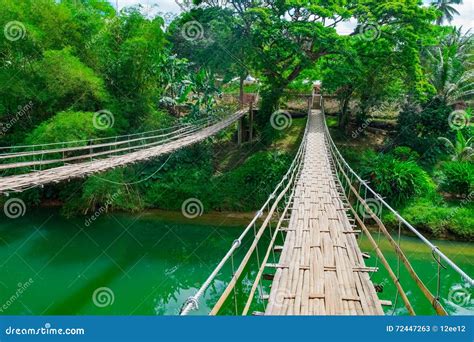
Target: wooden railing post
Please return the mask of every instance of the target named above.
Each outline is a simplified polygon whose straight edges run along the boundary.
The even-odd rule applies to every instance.
[[[250,102],[249,113],[249,142],[252,142],[253,138],[253,124],[254,118],[253,105],[253,101]]]
[[[237,137],[237,141],[238,145],[240,145],[242,144],[243,128],[243,116],[238,120]]]

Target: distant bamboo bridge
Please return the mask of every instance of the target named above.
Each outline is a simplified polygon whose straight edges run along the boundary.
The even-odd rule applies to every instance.
[[[74,141],[37,145],[15,146],[3,149],[0,155],[0,171],[9,172],[17,171],[16,174],[0,177],[0,193],[19,192],[52,183],[57,183],[71,179],[85,177],[92,174],[158,157],[199,142],[214,135],[240,119],[246,114],[248,110],[241,110],[220,121],[215,118],[205,118],[190,124],[179,125],[164,129],[135,134],[88,140]]]
[[[324,98],[320,95],[313,94],[302,97],[308,100],[308,118],[302,142],[288,171],[250,223],[233,243],[230,249],[196,293],[183,304],[180,314],[186,315],[199,308],[200,300],[221,275],[225,268],[231,267],[232,275],[209,314],[270,315],[382,315],[384,306],[395,307],[400,299],[408,314],[415,315],[416,310],[404,288],[401,279],[401,264],[438,315],[446,315],[441,288],[443,273],[448,268],[471,288],[474,284],[473,279],[462,270],[392,208],[355,173],[340,154],[329,133],[324,117]],[[242,119],[248,112],[251,132],[253,114],[252,105],[249,110],[243,109],[223,119],[202,119],[190,124],[180,125],[161,130],[92,140],[0,148],[0,171],[7,174],[0,179],[0,194],[9,194],[85,176],[161,156],[209,138],[238,121],[238,142],[242,141]],[[418,275],[400,245],[401,230],[410,232],[424,243],[432,255],[435,267],[433,272],[436,283],[431,289]],[[379,299],[380,286],[373,283],[371,275],[380,268],[366,266],[364,259],[372,257],[360,249],[357,237],[364,233],[373,249],[374,256],[384,268],[397,291],[393,302]],[[390,265],[380,248],[380,236],[389,242],[397,257],[397,266]],[[382,210],[392,214],[398,222],[398,236],[393,236],[382,220]],[[369,223],[378,230],[378,238],[373,237],[373,228],[368,228]]]

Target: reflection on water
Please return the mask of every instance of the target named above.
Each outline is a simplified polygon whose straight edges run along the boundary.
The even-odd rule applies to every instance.
[[[83,219],[64,219],[55,212],[43,211],[27,217],[0,221],[0,314],[23,314],[152,315],[175,315],[189,296],[193,294],[209,275],[241,231],[243,227],[219,227],[221,220],[215,220],[215,225],[197,225],[191,220],[176,222],[146,215],[139,217],[123,214],[112,214],[101,217],[87,228]],[[436,293],[436,265],[429,251],[415,239],[406,237],[402,241],[402,246],[422,279],[427,282],[431,290]],[[450,297],[451,301],[443,303],[451,313],[473,314],[472,297],[467,300],[461,295],[470,296],[460,284],[460,279],[455,273],[443,270],[440,292],[442,298]],[[474,249],[470,244],[453,242],[437,242],[438,246],[457,262],[469,274],[474,273],[472,264]],[[227,283],[232,271],[229,264],[222,272],[201,301],[198,313],[206,314],[219,297]],[[400,278],[414,306],[419,314],[431,314],[430,306],[411,282],[402,265]],[[384,286],[380,297],[395,302],[395,287],[389,282],[386,272],[382,270],[372,276],[375,282]],[[237,299],[224,308],[224,313],[232,313],[235,306],[242,310],[246,293],[253,283],[248,278],[237,290]],[[361,248],[373,256],[366,262],[372,266],[380,266],[367,240],[361,238]],[[387,313],[407,314],[399,298],[394,310],[387,308]],[[389,261],[396,270],[397,261],[395,253],[385,252]],[[257,301],[253,309],[263,311],[263,302]],[[254,276],[257,268],[250,266],[250,279]],[[389,251],[389,245],[382,242],[382,249]],[[236,264],[241,257],[245,246],[235,260]]]

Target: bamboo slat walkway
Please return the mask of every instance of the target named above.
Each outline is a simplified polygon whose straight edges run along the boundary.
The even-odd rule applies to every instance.
[[[145,160],[169,153],[190,145],[194,144],[214,135],[230,125],[246,114],[247,110],[240,110],[227,118],[217,123],[187,135],[185,135],[181,138],[158,146],[148,147],[136,151],[121,155],[112,155],[102,159],[92,160],[84,162],[66,165],[44,170],[18,175],[4,177],[0,177],[0,193],[7,193],[11,191],[20,191],[34,187],[50,183],[58,183],[70,179],[82,177],[107,170]]]
[[[376,269],[366,267],[356,240],[356,235],[343,207],[343,202],[336,186],[336,178],[331,167],[329,153],[324,131],[323,117],[320,110],[312,110],[309,119],[309,127],[301,174],[296,184],[294,200],[288,226],[282,229],[286,235],[278,264],[266,264],[276,269],[265,315],[383,315],[383,309],[368,274]]]

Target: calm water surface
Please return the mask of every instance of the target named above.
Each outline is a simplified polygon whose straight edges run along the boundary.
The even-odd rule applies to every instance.
[[[233,241],[243,229],[242,223],[226,226],[230,223],[226,218],[214,220],[215,225],[199,224],[192,220],[178,221],[148,213],[142,215],[114,214],[104,215],[87,227],[84,218],[67,219],[60,216],[56,211],[43,211],[13,220],[2,219],[0,225],[0,314],[45,315],[177,315],[183,302],[197,290],[227,251]],[[448,270],[442,270],[440,297],[451,299],[443,303],[452,314],[474,314],[473,295],[461,287],[460,277]],[[412,237],[402,237],[402,246],[417,271],[433,292],[437,289],[437,265],[428,249]],[[470,275],[474,274],[474,248],[472,244],[457,242],[436,241],[437,245]],[[395,288],[388,279],[386,272],[380,267],[380,271],[372,275],[374,282],[382,285],[384,291],[378,295],[395,303],[394,309],[386,307],[387,314],[405,315],[406,311],[400,299],[396,300]],[[429,303],[424,299],[401,265],[401,280],[418,314],[432,314]],[[206,314],[218,298],[230,276],[232,270],[227,266],[201,302],[198,313]],[[372,256],[367,262],[370,266],[381,266],[367,240],[360,238],[361,249]],[[382,247],[391,264],[396,270],[397,260],[388,243],[381,242]],[[237,306],[242,307],[244,298],[238,294]],[[261,311],[263,303],[257,301],[254,308]],[[236,264],[243,255],[236,255]],[[252,285],[248,282],[243,285],[247,287]]]

